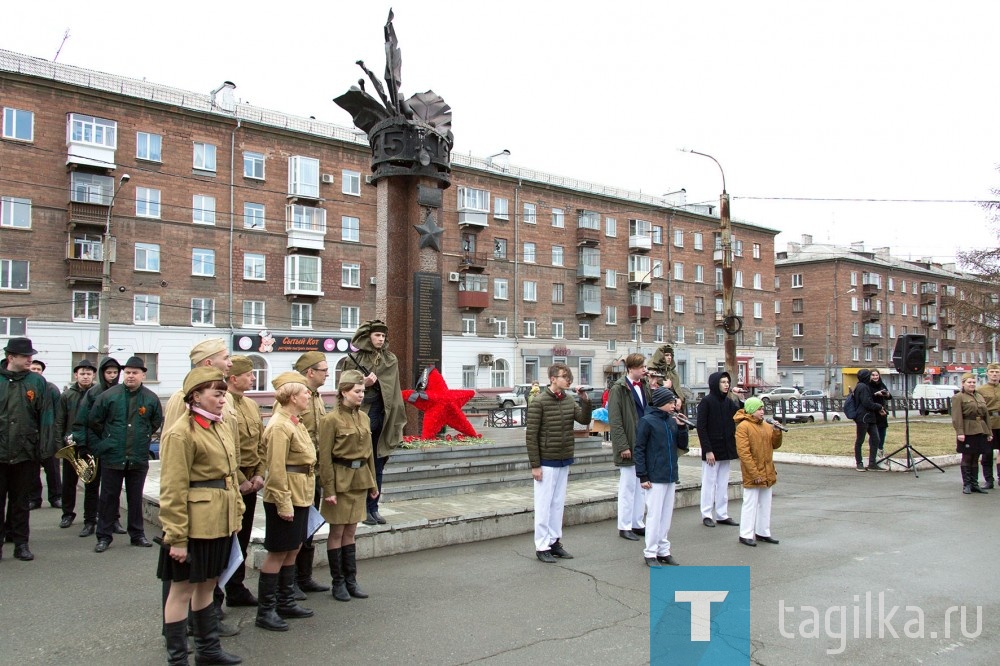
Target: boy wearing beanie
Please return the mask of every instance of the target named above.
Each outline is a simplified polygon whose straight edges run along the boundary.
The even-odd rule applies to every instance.
[[[668,536],[674,504],[676,484],[679,480],[677,422],[670,416],[676,408],[676,397],[673,391],[661,386],[654,391],[645,414],[638,422],[635,446],[635,472],[646,494],[646,518],[644,558],[646,565],[651,567],[680,564],[671,556],[671,546]]]

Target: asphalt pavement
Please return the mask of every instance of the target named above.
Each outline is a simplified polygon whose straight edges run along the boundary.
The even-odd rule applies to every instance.
[[[963,497],[957,467],[922,472],[918,476],[779,464],[773,507],[773,533],[782,543],[748,548],[737,543],[737,527],[702,527],[697,507],[676,510],[670,534],[674,555],[683,565],[750,565],[752,581],[751,664],[989,664],[1000,649],[995,579],[1000,492]],[[648,664],[649,581],[639,542],[621,540],[612,521],[567,528],[562,541],[575,558],[547,566],[536,560],[530,534],[362,561],[358,580],[372,598],[342,603],[325,594],[313,594],[305,604],[316,611],[314,618],[290,621],[291,631],[275,634],[253,627],[254,609],[231,609],[228,620],[243,627],[241,634],[223,641],[248,664],[300,663],[465,664]],[[0,566],[0,664],[162,664],[166,658],[160,634],[160,584],[155,578],[157,550],[136,548],[119,538],[105,554],[93,553],[94,540],[78,538],[79,521],[69,529],[58,529],[60,511],[48,507],[31,512],[33,562],[16,561],[7,543]],[[871,616],[871,638],[864,637]],[[256,571],[247,580],[255,589]],[[739,519],[738,500],[731,514]]]

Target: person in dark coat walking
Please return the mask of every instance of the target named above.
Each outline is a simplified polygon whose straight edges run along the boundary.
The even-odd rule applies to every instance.
[[[739,525],[728,514],[728,489],[731,461],[738,459],[735,436],[736,427],[733,418],[743,404],[731,391],[731,377],[728,372],[715,372],[708,377],[709,393],[702,399],[697,408],[696,428],[701,448],[702,463],[701,492],[701,510],[703,525],[713,528],[716,524]]]
[[[858,407],[857,415],[855,419],[856,427],[855,455],[857,471],[885,471],[885,467],[876,463],[878,450],[881,446],[877,423],[877,417],[885,411],[880,403],[876,402],[871,383],[871,371],[867,369],[861,369],[858,373],[858,382],[854,390],[854,394]],[[869,439],[869,461],[866,469],[862,457],[862,446],[867,435]]]

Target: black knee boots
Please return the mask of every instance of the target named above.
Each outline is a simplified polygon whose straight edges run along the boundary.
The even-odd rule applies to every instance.
[[[351,597],[367,599],[369,595],[362,590],[358,584],[356,578],[357,571],[356,556],[356,544],[350,544],[342,547],[341,558],[342,556],[342,567],[346,588]]]
[[[279,574],[261,572],[259,577],[257,614],[255,623],[257,627],[272,631],[288,631],[288,624],[276,613],[277,597],[277,590]]]
[[[328,561],[332,582],[332,596],[339,601],[350,601],[351,597],[346,586],[345,574],[343,567],[343,548],[327,549]]]
[[[191,613],[190,617],[193,623],[195,651],[195,663],[199,665],[227,665],[242,664],[242,659],[238,656],[225,652],[221,647],[218,624],[218,615],[213,603],[204,608]]]
[[[314,613],[311,609],[307,609],[300,606],[296,603],[292,587],[295,576],[295,565],[289,565],[281,568],[278,575],[277,602],[276,611],[279,616],[286,619],[293,618],[291,619],[312,617]]]
[[[294,581],[302,592],[324,592],[329,590],[330,588],[317,582],[312,576],[315,547],[311,544],[304,543],[297,554],[295,564],[296,572]]]
[[[189,665],[187,646],[187,620],[182,620],[171,623],[164,623],[163,628],[163,633],[165,637],[168,660],[168,666]]]

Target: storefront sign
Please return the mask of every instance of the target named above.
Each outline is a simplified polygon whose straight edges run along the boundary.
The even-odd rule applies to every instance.
[[[349,350],[351,336],[321,336],[273,333],[265,330],[256,335],[234,335],[232,345],[235,353],[260,353],[265,354],[275,352],[296,352],[319,351],[328,353],[337,352],[345,353]]]

